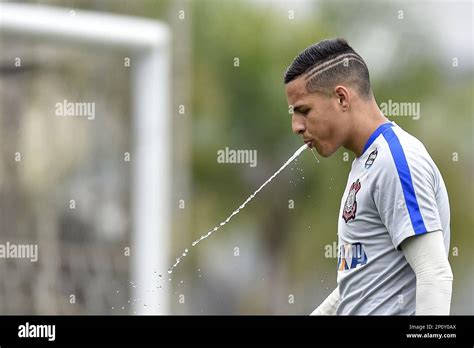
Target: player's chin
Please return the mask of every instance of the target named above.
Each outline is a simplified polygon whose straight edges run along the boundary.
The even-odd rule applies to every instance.
[[[329,157],[336,152],[337,148],[334,149],[331,147],[323,145],[316,145],[315,147],[319,155],[325,158]]]

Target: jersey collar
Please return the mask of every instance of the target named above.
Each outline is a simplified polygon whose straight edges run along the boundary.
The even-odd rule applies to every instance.
[[[362,154],[358,157],[360,158],[380,134],[388,128],[393,126],[393,124],[392,122],[388,122],[379,126],[370,136],[365,145]]]

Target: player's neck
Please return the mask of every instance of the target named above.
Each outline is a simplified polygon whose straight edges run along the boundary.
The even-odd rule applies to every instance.
[[[356,157],[360,157],[362,155],[364,147],[372,133],[382,124],[388,122],[388,120],[380,110],[375,102],[369,104],[367,107],[363,108],[355,115],[353,125],[350,136],[344,147],[354,153]]]

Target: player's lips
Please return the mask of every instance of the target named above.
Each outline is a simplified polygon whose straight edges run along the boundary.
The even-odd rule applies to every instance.
[[[313,141],[311,140],[304,140],[304,143],[310,148],[314,147],[313,146]]]

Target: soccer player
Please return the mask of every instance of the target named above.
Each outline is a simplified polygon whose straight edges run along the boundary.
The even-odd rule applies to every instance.
[[[314,147],[321,156],[328,157],[342,146],[355,154],[338,215],[338,239],[337,288],[313,311],[313,315],[449,315],[453,277],[447,255],[450,241],[450,215],[447,191],[440,172],[421,142],[385,117],[378,107],[371,88],[368,69],[362,57],[357,54],[343,38],[322,41],[307,48],[298,55],[285,72],[284,78],[287,100],[293,109],[292,129],[310,147]]]

